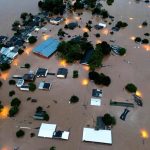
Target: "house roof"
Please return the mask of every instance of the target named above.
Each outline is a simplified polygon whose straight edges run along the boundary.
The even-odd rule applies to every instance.
[[[48,71],[48,69],[42,68],[38,68],[36,74],[37,77],[45,76],[44,77],[47,75]]]
[[[91,98],[91,105],[96,106],[101,106],[101,99],[99,99]]]
[[[40,81],[39,88],[39,89],[48,90],[50,90],[51,87],[51,83],[45,83],[43,80],[41,83]]]
[[[53,135],[54,138],[58,138],[66,140],[70,139],[69,138],[69,134],[71,134],[67,131],[55,131]]]
[[[78,25],[78,23],[76,22],[72,22],[68,24],[68,28],[71,29],[73,29],[77,27]]]
[[[80,62],[81,64],[88,65],[88,63],[93,53],[93,49],[88,49],[90,50],[86,50],[86,51],[83,56],[83,57]]]
[[[30,74],[24,74],[23,79],[26,81],[34,81],[35,77],[35,75],[33,74],[28,73]]]
[[[33,52],[43,56],[47,58],[49,57],[56,51],[59,44],[59,41],[57,39],[49,38],[49,39],[43,42],[35,48],[34,47]]]
[[[111,130],[96,130],[92,128],[84,128],[83,130],[83,134],[82,141],[92,142],[103,143],[108,144],[112,144],[112,137]]]
[[[66,76],[68,73],[68,69],[64,68],[59,68],[57,72],[57,75],[62,75]]]
[[[102,97],[102,90],[97,89],[93,89],[92,92],[92,96],[95,97]]]
[[[54,131],[55,133],[56,128],[56,124],[50,124],[42,123],[40,127],[38,135],[39,137],[52,138],[53,136]]]

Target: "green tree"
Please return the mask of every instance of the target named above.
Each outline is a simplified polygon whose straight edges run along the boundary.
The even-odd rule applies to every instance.
[[[1,88],[3,84],[1,80],[0,82],[0,86]]]
[[[49,115],[46,113],[45,112],[44,119],[46,121],[50,120],[49,119]]]
[[[34,44],[37,40],[38,39],[34,36],[30,36],[28,39],[28,40],[30,44]]]
[[[125,48],[121,48],[120,50],[119,48],[119,55],[122,56],[126,53],[126,49]]]
[[[53,146],[48,150],[56,150],[56,148],[57,147]]]
[[[132,83],[130,83],[126,85],[125,88],[128,92],[133,93],[135,93],[137,91],[137,87]]]
[[[9,96],[12,97],[14,94],[15,96],[15,91],[13,90],[9,92]]]
[[[24,20],[26,20],[26,18],[28,15],[28,13],[27,12],[23,12],[23,14],[22,12],[20,18]]]
[[[108,0],[106,1],[108,5],[112,5],[114,1],[115,0]]]
[[[16,107],[20,106],[21,102],[18,98],[14,98],[13,100],[12,98],[11,105],[12,106],[18,106]]]
[[[18,137],[19,138],[24,136],[25,134],[25,132],[24,131],[20,129],[20,131],[19,129],[16,133],[16,137]]]
[[[10,81],[9,79],[9,85],[15,85],[16,83],[16,81],[11,79]]]
[[[115,125],[116,123],[115,117],[112,117],[110,114],[106,113],[102,118],[103,121],[106,126]]]
[[[10,69],[11,66],[9,65],[11,64],[5,63],[1,64],[0,63],[0,67],[1,71],[5,71]]]
[[[84,32],[83,35],[83,37],[88,38],[89,36],[88,32]]]
[[[25,68],[30,68],[31,67],[29,63],[26,63],[25,66]]]
[[[36,90],[36,85],[33,83],[29,83],[29,90],[33,92],[34,91]]]
[[[19,112],[19,108],[16,106],[12,107],[11,107],[9,111],[9,117],[13,117]]]
[[[70,103],[76,103],[80,100],[79,99],[77,96],[73,95],[70,99],[70,101],[69,99]]]

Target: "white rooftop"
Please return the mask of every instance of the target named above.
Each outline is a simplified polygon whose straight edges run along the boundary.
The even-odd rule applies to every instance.
[[[101,99],[91,98],[91,104],[89,105],[97,106],[101,106]]]
[[[100,23],[97,25],[101,26],[105,28],[106,26],[106,24],[102,23]]]
[[[56,124],[50,124],[42,123],[40,128],[39,131],[38,136],[41,137],[48,138],[52,138],[53,136],[54,131],[55,133],[56,128]]]
[[[61,139],[68,140],[69,138],[69,132],[68,131],[64,131],[62,134],[62,135]]]
[[[93,128],[84,128],[83,130],[83,134],[82,141],[92,142],[103,143],[108,144],[112,144],[112,137],[111,130],[96,130]]]

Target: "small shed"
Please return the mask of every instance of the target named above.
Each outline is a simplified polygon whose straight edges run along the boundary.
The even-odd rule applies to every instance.
[[[36,72],[36,77],[46,77],[48,72],[48,69],[42,68],[38,68]]]
[[[68,69],[64,68],[59,68],[57,72],[57,78],[66,78],[68,73]]]

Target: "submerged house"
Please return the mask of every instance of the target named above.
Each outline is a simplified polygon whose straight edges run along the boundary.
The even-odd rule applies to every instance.
[[[63,21],[64,19],[61,17],[55,17],[57,18],[52,18],[50,19],[50,23],[53,24],[57,25]]]
[[[68,69],[64,68],[59,68],[57,72],[57,78],[66,78],[68,73]]]
[[[59,41],[57,39],[49,38],[49,39],[43,42],[39,45],[33,49],[33,53],[38,54],[36,55],[43,56],[45,58],[49,58],[55,51],[56,53],[57,48],[59,44]]]
[[[83,56],[80,62],[80,64],[87,65],[88,65],[88,63],[92,55],[94,50],[93,49],[89,49],[88,51],[87,49]]]

